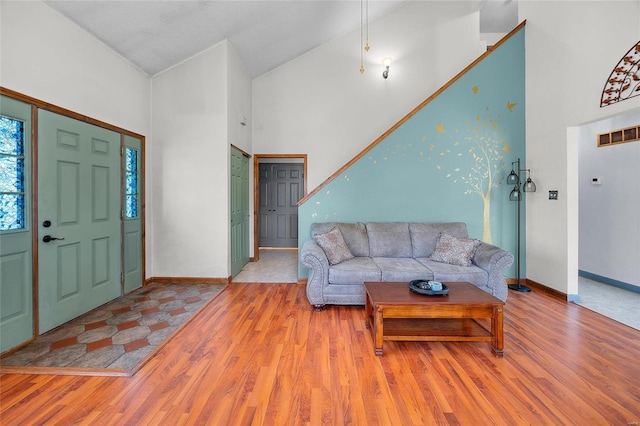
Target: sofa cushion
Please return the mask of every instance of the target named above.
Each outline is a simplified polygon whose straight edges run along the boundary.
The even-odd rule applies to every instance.
[[[354,258],[336,265],[330,266],[329,271],[328,282],[331,284],[360,284],[366,281],[381,281],[381,274],[380,270],[370,257],[356,257]]]
[[[451,223],[410,223],[409,228],[411,239],[414,258],[429,257],[435,249],[438,238],[441,232],[445,232],[456,237],[463,238],[468,238],[468,233],[466,224],[462,222],[455,222]]]
[[[488,280],[488,272],[474,264],[468,267],[457,265],[453,265],[434,261],[427,258],[418,258],[417,261],[433,272],[433,279],[443,282],[469,282],[479,287],[486,287]]]
[[[319,233],[325,233],[336,227],[340,230],[344,239],[352,254],[357,257],[367,257],[370,255],[369,250],[369,241],[365,225],[364,223],[341,223],[332,222],[328,223],[315,223],[311,225],[311,237]]]
[[[341,231],[343,236],[353,255],[359,257],[363,256],[367,257],[370,255],[369,246],[369,239],[367,233],[366,228],[364,223],[339,223],[338,226]]]
[[[471,266],[473,257],[477,248],[480,244],[479,240],[464,238],[459,238],[445,232],[441,232],[434,251],[429,258],[435,261],[456,265],[465,266]]]
[[[412,258],[412,253],[411,240],[408,223],[367,223],[366,227],[369,238],[370,252],[370,257],[383,257]]]
[[[322,248],[326,255],[330,265],[334,265],[353,258],[354,257],[344,240],[342,234],[338,228],[334,227],[329,232],[314,235],[313,237],[317,244]]]
[[[372,259],[381,271],[382,281],[395,282],[407,282],[418,279],[425,280],[432,280],[434,276],[432,271],[427,268],[422,264],[411,258],[391,258],[377,257]]]

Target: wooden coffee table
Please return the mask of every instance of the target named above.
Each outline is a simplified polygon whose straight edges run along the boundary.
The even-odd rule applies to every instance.
[[[373,335],[375,354],[379,356],[383,354],[383,340],[410,341],[490,341],[494,355],[498,357],[503,357],[503,312],[504,302],[471,284],[466,282],[445,282],[450,290],[448,296],[429,296],[416,293],[410,290],[407,282],[365,282],[367,327],[372,329]],[[489,330],[474,320],[483,318],[491,318],[491,326]]]

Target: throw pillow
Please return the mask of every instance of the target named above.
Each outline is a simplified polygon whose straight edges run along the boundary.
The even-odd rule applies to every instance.
[[[328,232],[314,235],[313,238],[316,242],[324,251],[329,261],[330,265],[334,265],[353,258],[353,256],[340,231],[336,226]]]
[[[464,238],[459,238],[442,231],[438,238],[434,252],[431,254],[430,259],[436,261],[454,265],[467,266],[471,266],[475,252],[480,243],[479,240]]]

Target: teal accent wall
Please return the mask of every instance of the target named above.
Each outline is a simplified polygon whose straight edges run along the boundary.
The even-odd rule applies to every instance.
[[[507,199],[513,187],[504,182],[514,160],[520,157],[523,169],[525,164],[525,32],[523,27],[463,75],[334,179],[299,206],[299,246],[309,237],[310,225],[315,222],[392,222],[396,221],[439,222],[461,221],[467,223],[470,236],[499,246],[515,254],[517,204]],[[525,259],[525,195],[522,207],[521,276],[526,278]],[[299,264],[299,277],[308,277],[308,270]],[[516,277],[515,264],[506,275]]]

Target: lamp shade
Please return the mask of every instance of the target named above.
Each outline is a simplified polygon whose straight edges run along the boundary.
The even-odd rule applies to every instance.
[[[512,170],[509,175],[508,175],[506,180],[507,184],[514,185],[518,183],[518,175],[516,174],[514,170]]]
[[[520,190],[518,186],[515,186],[513,190],[511,192],[509,196],[509,200],[512,201],[520,201],[521,199],[521,194]]]
[[[535,184],[529,176],[526,181],[523,187],[524,192],[536,192],[536,186]]]

